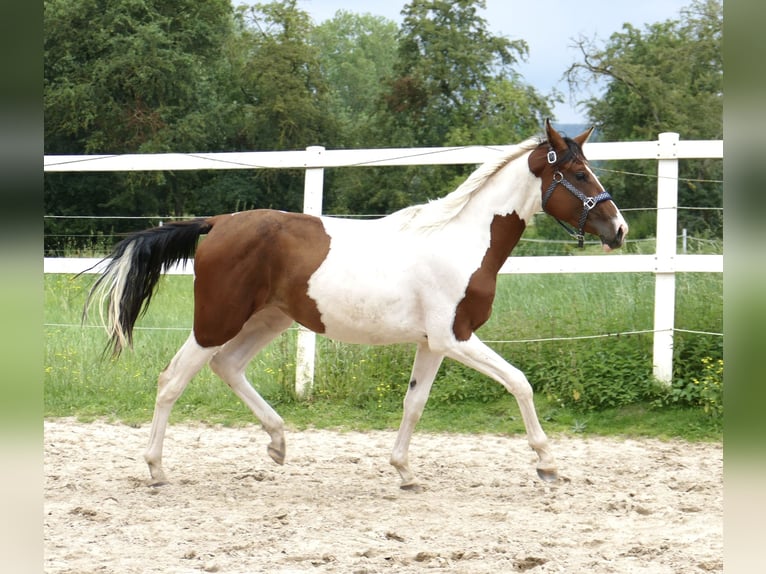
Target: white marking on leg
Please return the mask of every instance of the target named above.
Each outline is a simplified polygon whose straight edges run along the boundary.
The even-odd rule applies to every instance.
[[[153,418],[151,427],[149,444],[144,456],[149,468],[154,484],[161,484],[167,482],[165,474],[162,468],[162,454],[164,438],[169,417],[174,404],[183,392],[191,379],[210,359],[217,351],[219,347],[204,348],[199,345],[192,333],[173,358],[170,363],[160,375],[158,381],[158,387]]]
[[[550,450],[548,439],[539,422],[533,401],[533,390],[526,377],[520,370],[512,366],[499,355],[485,344],[474,334],[467,341],[454,343],[445,351],[446,355],[490,377],[499,382],[516,398],[526,429],[529,444],[537,452],[539,459],[537,466],[538,471],[555,476],[556,470],[556,465],[554,457]]]
[[[405,488],[414,486],[416,482],[410,467],[408,457],[409,444],[416,425],[421,417],[434,380],[444,356],[429,349],[427,343],[420,343],[417,349],[409,385],[404,401],[403,415],[391,457],[390,462],[400,473],[402,481],[400,487]]]
[[[227,343],[223,347],[213,358],[210,364],[211,368],[249,408],[262,424],[271,439],[268,452],[272,459],[279,464],[283,464],[285,455],[284,422],[277,412],[262,398],[245,376],[246,366],[259,351],[291,325],[292,319],[276,309],[267,309],[253,316],[243,327],[239,334]]]

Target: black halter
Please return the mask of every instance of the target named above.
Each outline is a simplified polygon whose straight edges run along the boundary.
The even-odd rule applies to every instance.
[[[543,197],[542,206],[544,210],[554,190],[558,184],[561,184],[583,203],[583,210],[580,217],[579,224],[579,228],[576,232],[558,219],[554,217],[559,224],[566,230],[569,235],[578,240],[578,247],[582,249],[584,241],[584,227],[589,211],[603,201],[612,200],[611,195],[605,191],[594,197],[588,197],[567,180],[559,170],[554,172],[552,182]],[[549,149],[547,156],[548,164],[555,165],[558,160],[555,150]]]

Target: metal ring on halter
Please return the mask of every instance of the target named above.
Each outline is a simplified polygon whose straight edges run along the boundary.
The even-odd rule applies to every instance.
[[[553,175],[553,182],[558,183],[562,182],[564,179],[563,173],[559,171],[555,171]]]
[[[556,163],[557,161],[557,155],[556,151],[552,149],[548,151],[547,155],[547,159],[548,163],[552,165]]]

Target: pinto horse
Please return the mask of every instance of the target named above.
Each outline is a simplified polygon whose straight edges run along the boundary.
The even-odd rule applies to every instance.
[[[490,318],[498,271],[520,238],[530,217],[540,209],[578,228],[579,239],[586,232],[599,236],[606,251],[621,246],[629,229],[622,215],[589,167],[581,149],[593,128],[573,138],[562,137],[545,121],[546,138],[528,140],[478,168],[454,192],[426,204],[411,206],[377,220],[361,221],[260,209],[168,224],[132,234],[116,245],[103,271],[91,289],[83,313],[97,299],[114,355],[132,344],[132,332],[138,316],[145,311],[164,269],[194,256],[194,315],[192,333],[160,375],[146,459],[154,485],[167,482],[161,461],[164,437],[171,409],[191,379],[206,363],[254,413],[271,439],[266,451],[276,463],[283,464],[286,451],[283,420],[246,379],[245,368],[254,356],[294,322],[337,341],[366,344],[415,343],[417,348],[403,407],[403,415],[390,460],[401,476],[401,488],[419,488],[407,458],[411,437],[424,408],[435,377],[444,357],[452,358],[496,380],[517,398],[531,448],[538,454],[537,472],[544,481],[557,479],[556,463],[533,405],[533,390],[524,374],[479,340],[474,332]],[[208,235],[197,247],[199,236]]]

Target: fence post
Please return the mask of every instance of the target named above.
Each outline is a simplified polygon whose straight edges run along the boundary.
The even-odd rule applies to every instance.
[[[295,386],[296,394],[300,397],[304,397],[313,385],[314,375],[316,340],[316,334],[302,326],[299,326],[296,344],[296,357]],[[320,216],[322,212],[323,192],[323,184],[324,168],[307,167],[305,171],[304,196],[303,213]],[[307,155],[315,154],[318,159],[326,149],[322,146],[311,146],[306,148]],[[307,162],[308,165],[319,162]]]
[[[679,133],[659,133],[658,142],[657,226],[656,235],[656,258],[654,319],[653,374],[656,379],[666,384],[671,384],[673,369],[673,345],[675,302],[675,280],[674,263],[677,247],[678,167],[677,148]]]

